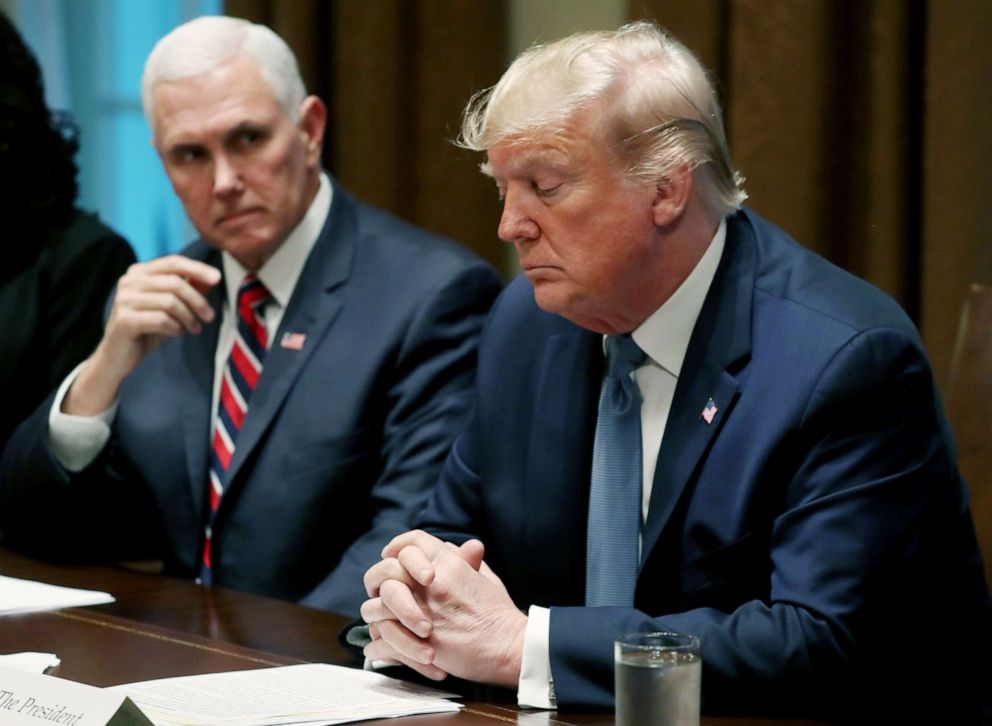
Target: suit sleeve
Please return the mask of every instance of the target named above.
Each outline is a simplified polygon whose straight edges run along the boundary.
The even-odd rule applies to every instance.
[[[550,638],[552,672],[559,704],[609,706],[612,702],[612,641],[623,632],[664,630],[696,634],[701,638],[704,664],[703,702],[736,711],[814,709],[826,712],[855,700],[859,679],[881,690],[884,680],[907,687],[919,657],[906,635],[919,627],[918,614],[924,611],[939,619],[947,603],[982,602],[981,593],[961,591],[974,550],[967,505],[926,358],[916,341],[901,331],[879,330],[858,334],[833,356],[810,398],[793,442],[797,462],[773,519],[770,543],[771,579],[768,599],[744,602],[735,609],[700,608],[676,613],[641,612],[633,609],[552,608]],[[955,684],[947,684],[950,704]]]
[[[443,463],[471,408],[479,337],[487,313],[501,286],[492,269],[480,263],[465,267],[442,284],[419,306],[403,341],[389,392],[382,448],[383,469],[369,494],[374,508],[371,528],[349,546],[335,569],[301,602],[312,606],[355,615],[366,596],[362,579],[367,568],[381,558],[381,550],[394,536],[409,529],[437,479]]]

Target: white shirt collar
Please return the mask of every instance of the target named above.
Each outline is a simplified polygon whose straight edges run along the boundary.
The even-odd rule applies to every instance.
[[[726,223],[724,219],[720,224],[705,253],[689,275],[670,298],[632,333],[633,339],[652,361],[676,377],[679,376],[691,335],[722,256],[726,238]]]
[[[302,220],[258,271],[257,275],[280,307],[286,308],[303,268],[327,218],[332,199],[332,186],[326,174],[321,171],[318,191]],[[247,270],[226,251],[222,251],[222,263],[229,309],[235,309],[238,291]]]

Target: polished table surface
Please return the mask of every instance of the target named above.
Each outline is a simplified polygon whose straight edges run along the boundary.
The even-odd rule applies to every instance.
[[[56,653],[63,662],[48,673],[99,687],[148,679],[310,662],[357,665],[350,653],[339,644],[337,637],[348,618],[286,602],[217,588],[202,587],[186,581],[123,567],[58,565],[34,560],[0,546],[0,575],[108,592],[117,599],[112,604],[17,615],[0,615],[0,653],[35,651]],[[513,693],[500,689],[465,691],[464,707],[458,714],[442,714],[361,722],[395,726],[437,724],[461,726],[513,723],[523,726],[615,723],[612,714],[522,711],[513,704]],[[812,721],[703,717],[704,726],[813,725]]]

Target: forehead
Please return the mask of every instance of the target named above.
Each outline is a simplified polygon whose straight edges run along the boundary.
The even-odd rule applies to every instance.
[[[541,171],[553,171],[579,174],[595,166],[608,164],[609,158],[599,124],[600,117],[598,113],[579,113],[557,131],[504,137],[487,150],[487,162],[482,165],[482,172],[497,179],[531,175]]]
[[[238,125],[247,123],[272,124],[285,117],[268,84],[261,75],[254,62],[243,54],[208,72],[197,76],[159,82],[152,90],[154,105],[153,133],[157,144],[165,146],[207,137],[213,133],[221,133]]]
[[[518,176],[529,175],[545,169],[569,169],[574,165],[572,157],[567,150],[554,145],[533,142],[513,141],[501,141],[488,150],[487,157],[481,168],[485,174],[498,180]]]

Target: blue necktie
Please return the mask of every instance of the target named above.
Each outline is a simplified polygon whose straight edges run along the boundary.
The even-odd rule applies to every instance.
[[[586,606],[632,606],[638,569],[642,487],[642,448],[640,414],[641,395],[631,373],[646,357],[629,335],[609,337],[607,343],[607,372],[601,388],[593,458],[587,533]]]

